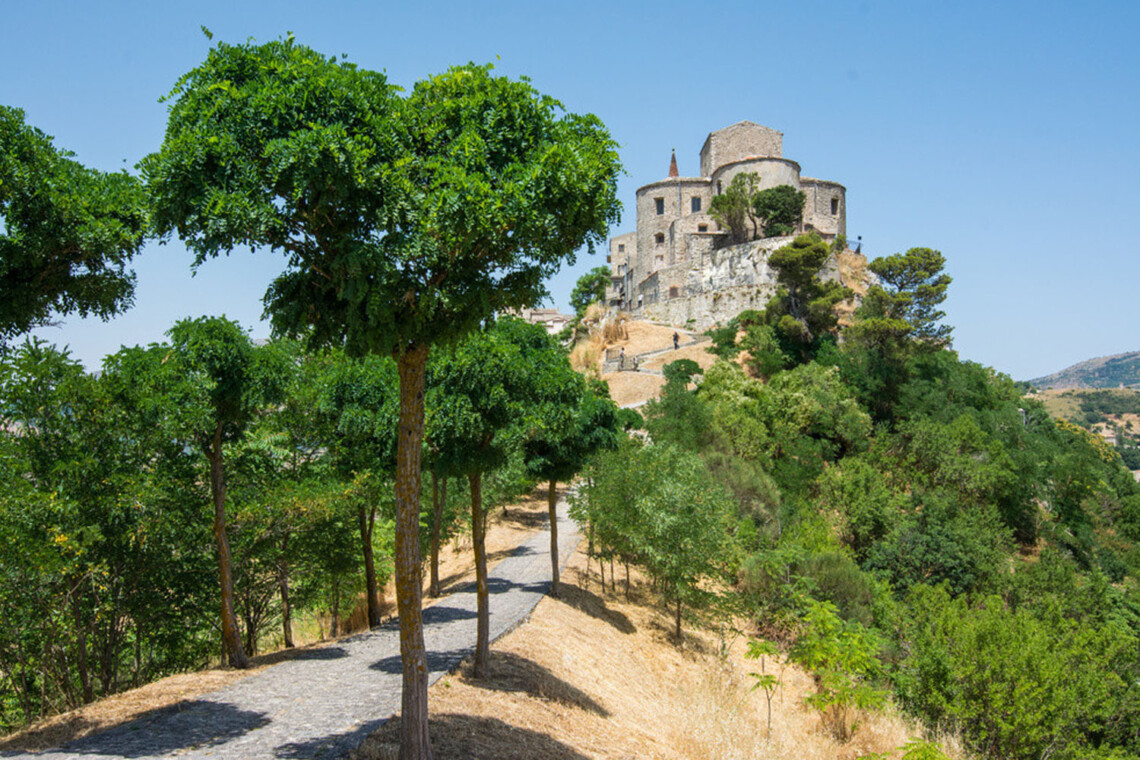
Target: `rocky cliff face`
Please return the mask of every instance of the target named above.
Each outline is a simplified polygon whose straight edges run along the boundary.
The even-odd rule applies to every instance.
[[[642,319],[699,330],[725,323],[743,311],[751,309],[762,310],[777,290],[776,272],[767,263],[772,253],[792,241],[791,236],[760,240],[716,249],[696,250],[691,260],[658,271],[647,280],[641,289],[648,294],[638,315]],[[823,268],[823,279],[838,280],[855,291],[858,299],[866,290],[868,274],[865,257],[849,249],[828,259]],[[846,321],[855,307],[853,302],[840,308],[841,321]]]

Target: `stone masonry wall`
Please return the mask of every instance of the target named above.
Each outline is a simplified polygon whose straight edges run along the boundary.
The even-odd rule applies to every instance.
[[[750,122],[743,121],[710,134],[700,152],[701,176],[709,177],[717,167],[752,156],[782,157],[782,133]]]

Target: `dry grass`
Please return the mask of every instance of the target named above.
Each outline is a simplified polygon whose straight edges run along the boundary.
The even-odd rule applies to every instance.
[[[683,359],[689,359],[694,361],[704,370],[709,368],[717,360],[716,356],[708,351],[713,344],[706,342],[698,345],[683,346],[678,350],[650,358],[641,367],[647,369],[662,369],[668,363]]]
[[[618,406],[623,406],[658,397],[665,383],[665,379],[661,376],[628,372],[606,373],[602,378],[608,383],[611,397]]]
[[[866,257],[847,248],[837,255],[837,267],[841,284],[851,289],[856,294],[857,299],[842,302],[836,305],[835,310],[843,327],[852,324],[853,314],[859,300],[865,295],[868,287],[867,267],[868,263]]]
[[[252,667],[245,671],[219,667],[171,676],[141,687],[113,695],[81,708],[46,719],[0,740],[0,752],[27,752],[48,749],[138,718],[145,713],[197,698],[311,650],[333,644],[337,639],[325,639],[292,649],[285,649],[251,658]],[[547,493],[544,485],[507,510],[495,513],[489,519],[486,539],[489,565],[505,557],[527,537],[544,525],[547,512]],[[469,534],[465,534],[440,549],[440,580],[444,592],[474,578]],[[365,628],[366,612],[357,609],[343,623],[343,636]],[[381,596],[385,599],[395,599],[394,585],[390,584]],[[425,607],[437,601],[426,597],[426,574],[425,570]]]
[[[732,642],[725,657],[719,656],[720,642],[711,632],[687,629],[682,643],[672,639],[670,618],[656,607],[635,575],[633,602],[626,602],[623,594],[599,590],[596,574],[588,578],[579,552],[564,575],[566,586],[562,599],[543,599],[528,622],[493,645],[488,678],[476,682],[464,668],[431,687],[432,735],[436,758],[609,758],[744,759],[849,760],[873,752],[890,752],[916,733],[893,712],[865,715],[852,742],[840,745],[823,732],[818,716],[804,709],[802,699],[812,680],[799,669],[769,662],[784,684],[773,699],[772,733],[767,735],[763,694],[750,691],[750,673],[759,665],[744,658],[744,638]],[[356,754],[357,760],[395,759],[398,724],[392,720],[372,736]]]

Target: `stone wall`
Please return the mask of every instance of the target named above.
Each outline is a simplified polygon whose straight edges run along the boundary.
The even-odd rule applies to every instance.
[[[701,176],[709,177],[716,168],[744,158],[761,156],[782,157],[782,133],[746,120],[709,134],[700,152]]]
[[[793,237],[770,238],[716,249],[717,235],[692,235],[689,241],[690,250],[695,254],[689,262],[657,271],[637,288],[642,300],[641,309],[633,309],[634,317],[697,330],[705,330],[717,324],[724,324],[743,311],[751,309],[762,310],[775,293],[778,285],[775,272],[767,262],[773,252],[791,243]],[[840,279],[840,273],[836,258],[832,255],[824,264],[820,276],[826,280]]]
[[[800,179],[800,189],[805,195],[805,202],[803,214],[803,225],[805,229],[813,229],[826,238],[831,238],[837,235],[846,235],[846,211],[845,188],[840,183],[806,177]],[[835,213],[831,212],[834,204]]]

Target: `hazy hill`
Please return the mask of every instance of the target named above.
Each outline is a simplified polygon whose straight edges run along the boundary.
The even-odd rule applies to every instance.
[[[1049,375],[1029,380],[1033,386],[1040,389],[1095,388],[1110,388],[1140,386],[1140,350],[1116,355],[1095,358],[1084,361]]]

